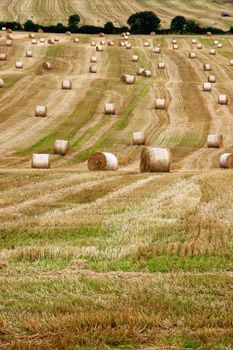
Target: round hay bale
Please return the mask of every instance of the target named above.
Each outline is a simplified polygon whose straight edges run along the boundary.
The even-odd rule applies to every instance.
[[[7,31],[6,32],[11,34],[12,32],[13,31],[9,28],[5,30]]]
[[[43,68],[47,70],[51,70],[52,68],[52,64],[48,62],[43,62],[42,67]]]
[[[4,61],[7,60],[7,54],[5,53],[0,53],[0,61]]]
[[[106,103],[104,109],[105,114],[108,115],[114,115],[116,111],[116,108],[115,103]]]
[[[96,46],[96,51],[99,52],[103,52],[103,46],[99,45]]]
[[[136,77],[132,75],[124,75],[121,77],[121,81],[125,82],[125,83],[130,85],[135,83],[136,79]]]
[[[78,38],[74,38],[74,43],[79,43],[80,41],[80,39]]]
[[[125,80],[126,84],[131,85],[131,84],[135,84],[136,78],[134,75],[126,75],[126,79]]]
[[[126,33],[124,32],[122,32],[121,35],[121,37],[125,37]]]
[[[29,33],[29,38],[31,39],[35,38],[35,35],[33,33]]]
[[[192,44],[195,45],[197,44],[197,40],[196,39],[192,39]]]
[[[127,48],[125,49],[131,49],[132,48],[132,44],[131,43],[127,43],[125,47]]]
[[[233,66],[233,59],[231,59],[230,62],[230,66]]]
[[[216,49],[211,49],[210,51],[210,55],[216,55]]]
[[[0,79],[0,88],[3,88],[4,86],[4,80],[2,79]]]
[[[201,43],[198,43],[197,46],[198,49],[202,49],[203,47]]]
[[[209,75],[208,78],[208,82],[211,83],[216,83],[216,77],[213,75]]]
[[[23,63],[21,61],[17,61],[15,64],[15,68],[20,69],[24,68],[23,67]]]
[[[143,72],[144,72],[144,68],[138,68],[137,75],[142,76]]]
[[[151,36],[155,36],[156,34],[153,30],[150,34]]]
[[[91,171],[107,171],[105,170],[112,171],[116,171],[118,168],[118,160],[116,156],[114,154],[106,152],[96,152],[88,158],[88,169]]]
[[[111,47],[115,45],[114,44],[113,41],[107,41],[107,46]]]
[[[43,33],[43,29],[39,28],[41,29],[38,29],[38,33]]]
[[[216,47],[219,43],[219,41],[217,40],[216,41],[215,39],[214,44]]]
[[[12,34],[7,34],[6,37],[7,39],[12,40],[13,40],[13,38]]]
[[[207,32],[206,34],[209,38],[210,36],[211,38],[212,34],[211,32]]]
[[[155,109],[158,110],[164,110],[166,106],[166,100],[163,98],[157,98],[155,102]]]
[[[33,52],[31,50],[27,50],[26,53],[26,57],[33,57]]]
[[[47,106],[41,105],[37,105],[35,109],[35,116],[38,117],[47,117]]]
[[[124,39],[127,40],[129,40],[129,36],[127,35],[125,35]]]
[[[172,45],[173,45],[177,44],[177,40],[176,39],[172,39]]]
[[[149,41],[145,41],[144,43],[144,47],[151,47],[151,45]]]
[[[105,37],[105,35],[102,31],[100,34],[99,32],[99,37]]]
[[[141,132],[134,132],[133,135],[133,145],[144,145],[145,143],[145,135],[144,131],[139,131]]]
[[[138,62],[139,58],[139,56],[137,55],[133,55],[132,58],[132,62]]]
[[[126,45],[124,41],[120,41],[118,45],[120,47],[125,47]]]
[[[70,79],[64,79],[61,84],[61,89],[70,90],[72,89],[72,83]]]
[[[33,154],[32,157],[32,165],[31,163],[32,168],[43,169],[49,169],[50,167],[50,155],[48,154]]]
[[[131,35],[130,32],[126,32],[126,36],[130,36]]]
[[[2,31],[6,31],[6,27],[2,27]]]
[[[221,168],[232,169],[233,167],[233,153],[225,153],[220,156],[220,166]]]
[[[54,40],[54,42],[59,42],[61,40],[57,37],[55,37]]]
[[[65,140],[56,140],[54,144],[54,148],[53,150],[54,154],[62,155],[63,156],[67,155],[68,151],[69,153],[70,145],[69,141]]]
[[[213,135],[208,135],[207,140],[207,147],[210,148],[221,148],[223,144],[223,136],[220,134],[211,134]]]
[[[40,43],[45,43],[45,38],[41,38],[39,39]]]
[[[102,46],[106,45],[106,41],[105,40],[101,40],[100,42],[100,46],[101,44]]]
[[[193,59],[196,58],[196,53],[192,52],[189,53],[189,58]]]
[[[68,36],[71,36],[71,32],[69,31],[68,30],[65,34]]]
[[[158,68],[161,69],[165,69],[165,63],[163,62],[159,62],[158,64]]]
[[[170,172],[170,170],[172,158],[170,150],[166,148],[160,148],[144,147],[141,153],[140,164],[140,170],[142,173],[147,172]]]
[[[176,45],[173,45],[173,50],[178,50],[179,49],[178,45],[174,44]]]
[[[218,103],[222,105],[227,105],[229,101],[228,96],[222,94],[220,95],[219,95],[218,99]]]
[[[12,46],[13,45],[13,41],[9,39],[7,39],[6,42],[6,46]]]
[[[98,61],[97,57],[96,56],[92,56],[90,59],[90,63],[97,63]]]
[[[97,73],[97,66],[95,66],[91,65],[89,68],[89,72],[92,73]]]
[[[37,39],[32,39],[31,42],[32,45],[37,45]]]
[[[212,91],[212,84],[209,82],[204,82],[203,85],[203,91],[207,92]]]
[[[47,40],[48,45],[49,44],[53,44],[52,45],[54,44],[54,39],[50,38]]]
[[[91,44],[92,47],[95,47],[96,46],[96,42],[92,41]]]
[[[204,67],[204,71],[211,71],[211,65],[209,64],[204,64],[203,69]]]
[[[222,48],[223,47],[222,43],[218,43],[217,46],[217,48]]]
[[[153,50],[154,53],[159,54],[161,52],[161,48],[159,47],[155,47]]]
[[[145,69],[144,70],[142,74],[143,77],[151,77],[152,75],[152,74],[151,70]]]

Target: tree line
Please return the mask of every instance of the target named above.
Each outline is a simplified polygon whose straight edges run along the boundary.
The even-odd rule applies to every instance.
[[[209,27],[201,27],[195,20],[187,19],[183,16],[177,16],[172,19],[170,26],[168,29],[161,28],[161,20],[153,11],[145,11],[143,12],[136,13],[130,16],[127,22],[127,26],[119,27],[115,27],[113,23],[109,21],[103,26],[85,25],[79,26],[80,20],[80,16],[77,14],[71,15],[68,19],[67,25],[60,23],[53,25],[46,26],[35,23],[31,20],[27,20],[23,25],[15,21],[11,22],[0,22],[0,27],[6,27],[15,31],[19,31],[38,32],[38,30],[43,30],[44,32],[59,33],[64,33],[68,31],[72,33],[93,34],[97,34],[102,32],[106,34],[119,34],[123,32],[129,32],[132,34],[149,34],[152,32],[159,34],[205,34],[208,32],[212,32],[214,34],[233,34],[233,26],[227,31],[218,28],[207,26]]]

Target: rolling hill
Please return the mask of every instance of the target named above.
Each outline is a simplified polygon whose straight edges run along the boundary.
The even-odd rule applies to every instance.
[[[158,14],[162,21],[162,26],[167,27],[173,17],[179,14],[187,17],[196,19],[200,24],[214,26],[221,28],[226,29],[233,25],[233,17],[226,17],[221,17],[221,12],[226,11],[233,16],[233,6],[232,1],[198,0],[135,0],[128,1],[122,0],[68,0],[64,1],[58,0],[2,0],[0,3],[0,19],[7,20],[15,20],[23,23],[27,19],[31,19],[41,24],[48,24],[60,22],[66,23],[68,17],[72,14],[79,13],[82,19],[81,24],[87,24],[102,25],[111,19],[116,26],[125,24],[129,16],[133,13],[145,10],[151,10]]]

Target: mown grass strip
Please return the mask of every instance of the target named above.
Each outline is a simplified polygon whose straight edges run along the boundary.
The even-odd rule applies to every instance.
[[[0,231],[0,249],[14,249],[17,247],[31,247],[35,246],[40,245],[40,246],[50,244],[56,242],[56,245],[62,245],[69,244],[81,246],[83,244],[89,244],[93,238],[102,237],[106,237],[108,234],[108,232],[100,226],[79,226],[72,228],[67,227],[53,228],[26,228],[4,229]]]
[[[71,114],[64,119],[62,123],[58,125],[58,126],[42,139],[32,146],[24,150],[18,152],[18,155],[27,155],[37,151],[42,152],[47,152],[51,151],[51,147],[53,146],[54,140],[59,139],[64,139],[71,140],[74,135],[92,118],[99,103],[102,98],[103,94],[103,90],[108,86],[108,82],[105,80],[97,80],[92,85],[92,89],[88,90],[83,100],[79,103]]]
[[[146,94],[149,90],[153,82],[145,83],[141,86],[141,84],[136,84],[136,87],[130,90],[131,94],[131,100],[128,105],[125,109],[123,113],[107,132],[106,134],[102,136],[100,140],[99,140],[92,146],[80,153],[77,157],[77,162],[82,162],[86,160],[89,156],[97,150],[106,149],[111,150],[114,145],[117,141],[117,132],[125,129],[128,125],[132,117],[132,113],[133,111],[141,100]]]
[[[184,257],[176,255],[172,256],[156,256],[152,258],[148,259],[134,259],[130,258],[130,257],[113,261],[90,261],[89,268],[97,272],[121,271],[128,272],[143,272],[154,273],[158,272],[162,273],[189,272],[201,273],[208,272],[215,272],[225,270],[232,270],[233,266],[232,257],[227,255],[217,256],[208,256],[206,255],[190,257]]]
[[[96,79],[91,85],[90,89],[86,93],[84,99],[78,103],[73,112],[68,116],[63,119],[62,123],[35,144],[25,150],[21,150],[16,154],[21,155],[27,155],[33,152],[48,152],[50,151],[55,139],[66,139],[71,141],[72,148],[75,149],[80,146],[86,141],[88,137],[93,136],[105,123],[107,119],[103,118],[98,124],[91,128],[80,137],[82,138],[72,143],[72,139],[81,128],[91,120],[106,90],[111,89],[111,81],[107,79]],[[121,70],[121,63],[119,51],[116,53],[109,49],[108,52],[109,59],[108,64],[108,72],[112,78],[113,77],[118,76]],[[50,47],[44,59],[49,61],[61,54],[62,46],[56,46],[54,47]]]

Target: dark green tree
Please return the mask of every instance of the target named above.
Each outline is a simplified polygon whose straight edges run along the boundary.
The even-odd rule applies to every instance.
[[[73,14],[75,15],[71,15],[68,20],[68,26],[71,28],[77,29],[77,26],[80,21],[80,16],[77,14]]]
[[[171,32],[178,33],[182,33],[184,32],[187,21],[185,17],[183,16],[177,16],[173,18],[171,22],[170,28]]]
[[[81,33],[88,34],[97,34],[103,32],[103,28],[101,27],[94,26],[90,25],[83,25],[85,26],[81,26],[79,29],[80,34]]]
[[[113,34],[115,29],[115,28],[112,22],[111,23],[110,21],[106,23],[104,27],[104,32],[107,34]]]
[[[146,12],[141,12],[134,14],[130,16],[127,22],[130,25],[130,29],[131,33],[136,34],[149,34],[152,32],[157,32],[160,27],[160,23],[161,21],[158,16],[154,13],[150,11],[144,11]]]
[[[193,20],[187,20],[186,22],[185,31],[188,33],[198,33],[200,32],[200,28],[198,24]]]
[[[32,21],[31,20],[27,20],[24,24],[24,29],[25,31],[29,31],[33,32],[34,30],[34,32],[38,31],[39,26]]]
[[[56,32],[63,33],[65,32],[65,29],[63,24],[61,23],[57,23],[56,28]]]

